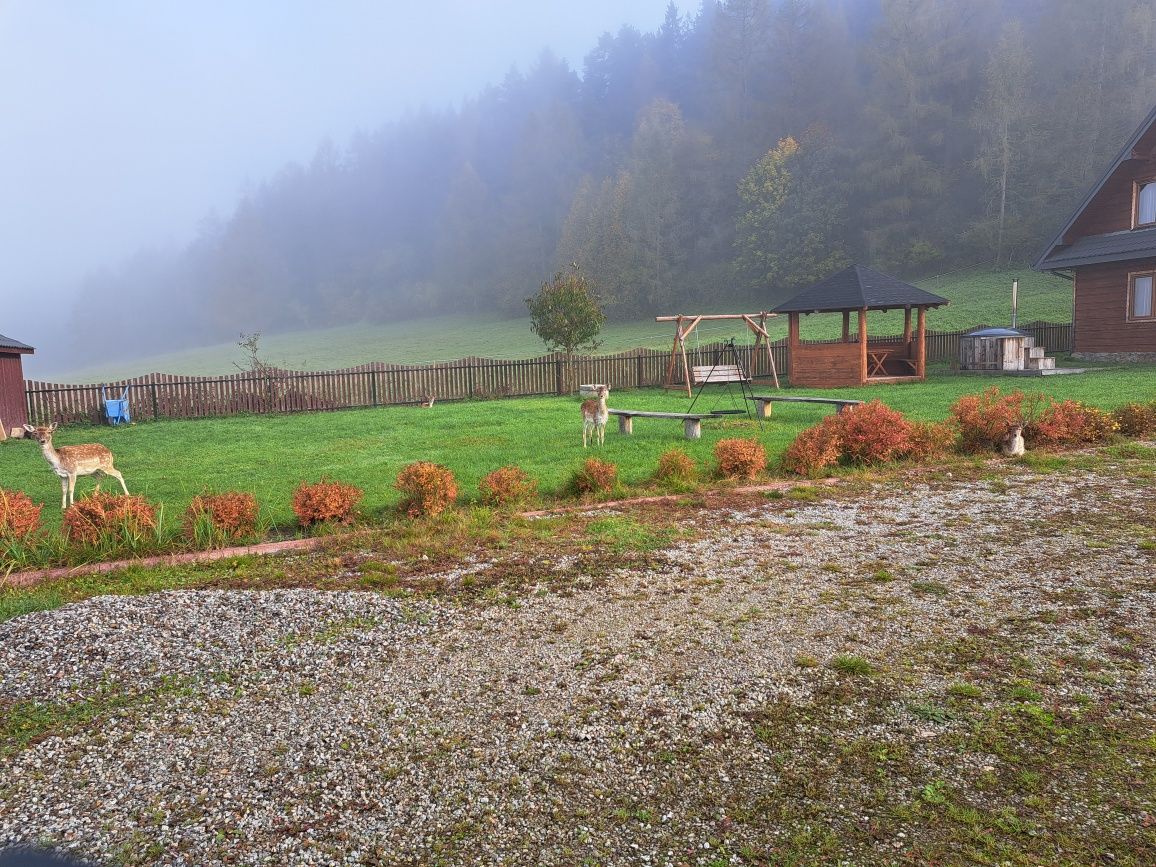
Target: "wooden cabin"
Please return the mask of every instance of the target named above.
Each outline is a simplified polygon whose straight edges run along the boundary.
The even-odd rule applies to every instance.
[[[1034,264],[1035,270],[1048,271],[1073,279],[1073,356],[1118,361],[1156,361],[1156,111],[1155,107]]]
[[[19,428],[28,422],[27,407],[22,366],[22,356],[35,352],[32,347],[0,334],[0,424],[6,434],[14,428]]]
[[[868,384],[924,381],[926,373],[926,310],[948,304],[946,299],[864,266],[853,265],[820,281],[774,309],[775,314],[787,314],[789,318],[788,339],[789,380],[793,386],[819,387],[844,387]],[[805,341],[801,338],[801,317],[820,313],[840,313],[842,317],[842,338],[837,340]],[[902,335],[869,338],[866,315],[871,311],[898,310],[905,311]],[[851,330],[852,316],[855,321],[855,331]]]

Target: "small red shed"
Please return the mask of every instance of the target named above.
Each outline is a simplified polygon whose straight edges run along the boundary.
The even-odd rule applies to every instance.
[[[20,427],[28,422],[27,405],[22,367],[22,356],[34,352],[34,348],[0,334],[0,421],[6,433],[15,427]]]

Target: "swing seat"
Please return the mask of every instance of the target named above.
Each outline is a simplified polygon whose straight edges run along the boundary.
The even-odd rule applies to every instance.
[[[693,366],[692,371],[693,380],[695,385],[740,382],[750,382],[752,378],[748,377],[739,365],[706,365],[702,366]]]

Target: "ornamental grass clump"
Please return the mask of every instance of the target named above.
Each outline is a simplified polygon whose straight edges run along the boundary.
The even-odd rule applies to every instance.
[[[1006,395],[995,385],[986,389],[980,395],[966,395],[958,399],[950,409],[950,421],[959,431],[959,447],[963,452],[973,454],[999,449],[1012,425],[1023,425],[1025,438],[1030,440],[1035,421],[1051,402],[1042,394],[1027,395],[1018,390]]]
[[[958,430],[949,422],[924,422],[914,421],[909,424],[908,447],[904,457],[916,462],[924,462],[944,457],[955,449],[958,437]]]
[[[518,466],[506,466],[493,471],[484,476],[479,482],[480,497],[483,504],[499,508],[520,505],[534,500],[537,495],[537,482]]]
[[[40,528],[40,516],[42,505],[33,503],[27,495],[18,491],[11,491],[0,488],[0,540],[15,541],[25,541]]]
[[[740,480],[753,480],[766,466],[766,453],[761,443],[747,439],[736,438],[720,440],[716,445],[714,451],[718,466],[718,474],[724,478]]]
[[[654,477],[658,482],[686,484],[693,481],[697,474],[697,468],[693,459],[682,449],[675,448],[666,451],[659,458]]]
[[[409,517],[414,518],[425,516],[430,517],[439,515],[452,505],[458,495],[458,486],[452,471],[445,467],[428,461],[418,461],[408,465],[399,473],[394,487],[401,492],[403,496],[401,507]]]
[[[98,490],[76,501],[65,510],[62,519],[62,529],[67,539],[74,544],[137,548],[151,535],[158,531],[157,510],[141,495],[119,495],[103,493]]]
[[[618,467],[614,464],[594,457],[586,459],[583,463],[574,473],[571,483],[574,490],[579,494],[592,494],[605,493],[613,490],[617,484],[618,474]]]
[[[292,500],[292,508],[302,526],[306,527],[321,523],[349,524],[353,522],[356,508],[363,496],[363,491],[356,486],[323,478],[318,483],[302,482],[294,492]]]
[[[182,524],[185,538],[199,546],[217,545],[256,534],[258,519],[258,504],[253,493],[232,491],[215,494],[203,493],[195,496],[185,513]]]

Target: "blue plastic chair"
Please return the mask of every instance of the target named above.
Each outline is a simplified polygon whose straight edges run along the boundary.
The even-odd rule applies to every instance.
[[[106,417],[110,425],[117,425],[122,422],[131,423],[129,404],[129,397],[130,387],[126,385],[119,399],[109,399],[106,386],[101,386],[101,393],[105,408]]]

